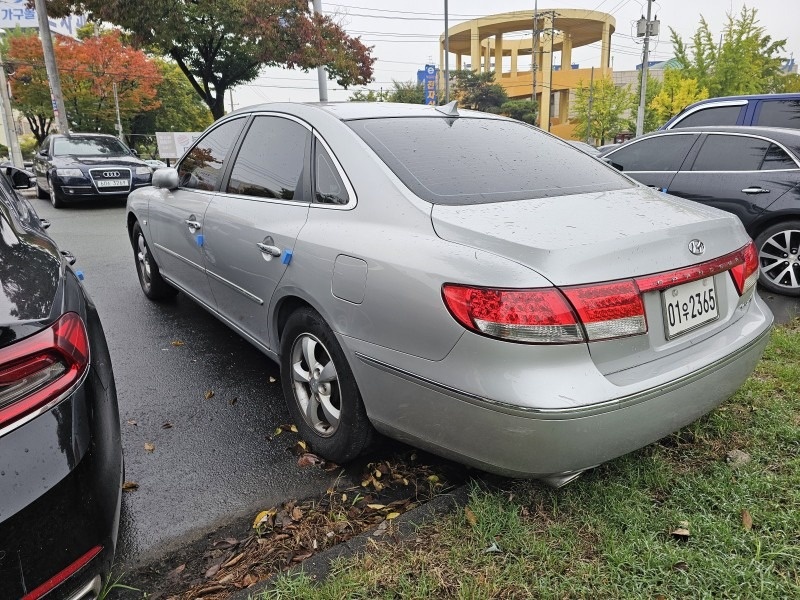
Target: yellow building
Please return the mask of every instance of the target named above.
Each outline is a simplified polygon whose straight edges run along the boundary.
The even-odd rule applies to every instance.
[[[572,49],[599,43],[600,64],[594,71],[595,80],[610,76],[611,36],[614,32],[616,23],[613,15],[585,9],[544,9],[538,11],[534,28],[534,11],[520,11],[491,15],[458,24],[449,28],[449,52],[456,55],[455,69],[466,68],[464,57],[469,61],[469,68],[477,72],[495,71],[495,80],[503,86],[511,99],[530,99],[534,88],[533,72],[529,69],[521,71],[517,68],[519,56],[530,56],[535,46],[536,84],[536,99],[539,104],[540,127],[564,138],[572,137],[572,126],[568,123],[570,91],[590,82],[591,68],[571,69]],[[445,35],[441,34],[440,41],[442,69],[444,64]],[[510,69],[503,70],[503,57],[510,57]],[[560,62],[554,66],[553,59],[554,53],[560,53]],[[534,30],[538,39],[533,38]]]

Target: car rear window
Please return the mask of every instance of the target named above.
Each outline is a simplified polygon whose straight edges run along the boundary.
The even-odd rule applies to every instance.
[[[534,128],[515,121],[469,117],[449,118],[435,117],[367,119],[346,122],[372,149],[414,194],[433,204],[463,205],[562,196],[579,193],[616,190],[634,187],[631,182],[598,160]]]

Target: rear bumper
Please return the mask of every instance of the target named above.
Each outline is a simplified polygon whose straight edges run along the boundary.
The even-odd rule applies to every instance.
[[[433,376],[401,368],[358,351],[353,353],[354,370],[372,422],[383,433],[490,472],[517,477],[542,477],[589,468],[647,445],[710,412],[737,390],[755,367],[768,341],[773,316],[758,297],[749,306],[746,316],[727,333],[703,342],[707,347],[697,349],[698,360],[663,373],[651,365],[649,377],[634,384],[616,385],[597,371],[589,360],[555,361],[550,365],[512,364],[501,355],[498,369],[496,357],[471,351],[460,356],[472,361],[474,371],[492,370],[495,378],[522,401],[512,402],[487,393],[489,386],[480,376],[463,371],[463,385],[442,382]],[[440,374],[448,372],[448,359],[435,366]],[[479,339],[471,350],[481,346]]]

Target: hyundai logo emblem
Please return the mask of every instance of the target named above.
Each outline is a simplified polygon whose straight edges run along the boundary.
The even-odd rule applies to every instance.
[[[116,178],[120,177],[120,172],[118,171],[104,171],[102,174],[104,178]]]
[[[691,253],[695,255],[702,255],[705,251],[705,244],[701,240],[697,239],[693,239],[688,243],[688,248]]]

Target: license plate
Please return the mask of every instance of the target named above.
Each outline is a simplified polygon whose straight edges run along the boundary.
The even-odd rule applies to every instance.
[[[712,276],[704,279],[676,286],[662,292],[662,302],[664,314],[666,337],[670,339],[718,318],[718,303]]]
[[[103,187],[128,187],[128,179],[109,179],[107,180],[98,180],[95,182],[98,188]]]

